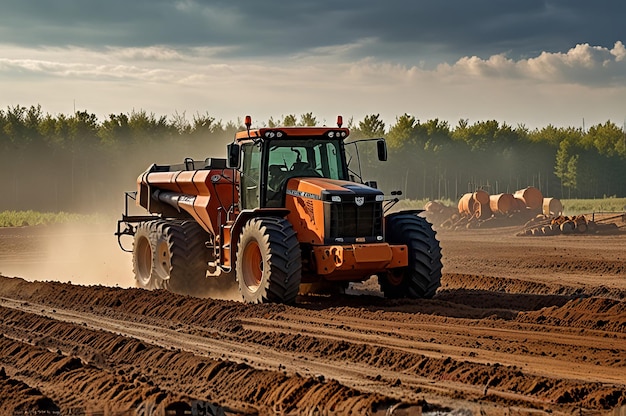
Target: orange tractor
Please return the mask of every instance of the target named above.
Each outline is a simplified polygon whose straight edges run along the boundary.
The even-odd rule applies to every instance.
[[[403,211],[385,215],[385,208],[392,203],[374,184],[356,182],[348,166],[345,147],[349,133],[338,116],[338,127],[283,127],[251,129],[251,117],[246,117],[246,130],[236,133],[234,141],[227,145],[227,159],[209,158],[202,162],[188,159],[181,165],[153,165],[138,177],[138,192],[126,192],[126,210],[117,226],[118,241],[124,234],[134,236],[133,267],[138,286],[150,289],[163,288],[182,293],[192,293],[208,279],[236,279],[244,302],[294,302],[302,284],[307,283],[330,285],[340,289],[352,282],[361,282],[377,274],[380,287],[386,297],[432,298],[440,284],[442,264],[440,246],[430,223],[418,215],[419,210]],[[129,197],[151,214],[133,217],[128,214]],[[387,149],[384,139],[367,139],[376,141],[379,161],[387,160]]]

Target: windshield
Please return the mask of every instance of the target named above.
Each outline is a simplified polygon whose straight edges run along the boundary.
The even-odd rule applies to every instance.
[[[347,176],[347,171],[345,163],[345,158],[342,148],[343,143],[339,140],[300,139],[296,140],[289,139],[285,140],[272,140],[268,145],[268,165],[266,182],[267,186],[266,203],[268,207],[279,203],[284,192],[284,187],[290,177],[320,177],[345,180]]]
[[[288,176],[312,176],[323,177],[333,179],[346,179],[345,163],[342,157],[341,144],[340,140],[322,140],[310,139],[308,140],[274,140],[270,142],[268,160],[269,172],[275,171],[294,173]]]

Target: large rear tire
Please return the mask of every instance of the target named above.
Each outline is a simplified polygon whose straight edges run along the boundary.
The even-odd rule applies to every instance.
[[[385,297],[392,298],[432,298],[440,285],[442,273],[441,248],[431,224],[425,219],[414,214],[408,213],[391,214],[387,219],[386,228],[387,242],[394,244],[405,244],[408,249],[408,267],[390,270],[386,273],[378,276],[380,285]]]
[[[205,245],[207,239],[206,232],[196,223],[192,221],[184,221],[157,220],[139,224],[136,232],[133,261],[137,285],[149,289],[164,289],[183,294],[196,294],[198,290],[206,280],[208,257],[209,253]]]
[[[236,262],[236,276],[241,294],[245,303],[262,303],[266,302],[289,303],[294,303],[299,290],[301,278],[301,252],[298,240],[291,224],[286,219],[269,217],[270,218],[252,218],[244,226],[239,239]]]

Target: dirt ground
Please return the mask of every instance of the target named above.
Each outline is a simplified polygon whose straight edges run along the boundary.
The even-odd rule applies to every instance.
[[[132,288],[130,257],[120,251],[110,229],[44,227],[0,229],[0,348],[0,415],[28,414],[91,415],[190,414],[280,414],[422,414],[445,415],[626,414],[626,234],[535,237],[516,237],[514,227],[483,230],[439,231],[444,258],[443,285],[432,300],[383,300],[374,280],[352,287],[346,296],[301,295],[296,305],[246,305],[234,300],[237,294],[221,294],[222,299],[205,299]]]

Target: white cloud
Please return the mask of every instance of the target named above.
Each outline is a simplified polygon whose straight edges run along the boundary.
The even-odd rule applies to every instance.
[[[626,48],[624,44],[620,41],[619,41],[617,42],[616,42],[614,47],[611,51],[611,54],[615,56],[615,61],[620,62],[626,58]]]
[[[561,83],[587,85],[602,85],[609,86],[618,83],[623,83],[626,79],[626,50],[622,42],[618,40],[613,49],[585,44],[579,44],[565,53],[552,53],[544,52],[535,58],[523,59],[517,61],[507,58],[505,54],[494,55],[487,59],[482,59],[474,56],[461,58],[454,65],[442,64],[436,69],[442,76],[457,77],[498,77],[514,79],[523,79],[553,83]]]
[[[109,52],[121,59],[130,60],[146,60],[150,61],[152,60],[163,61],[182,60],[184,56],[175,49],[163,46],[149,46],[151,47],[138,48],[134,47],[130,48],[109,48]]]

